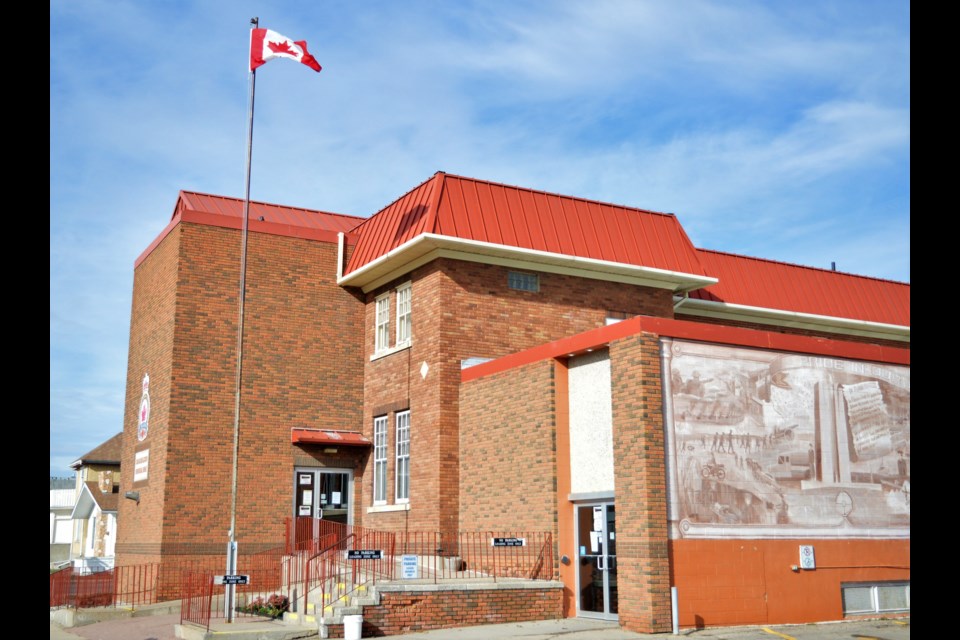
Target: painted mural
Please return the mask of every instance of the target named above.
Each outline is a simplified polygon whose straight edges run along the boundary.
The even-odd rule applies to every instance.
[[[678,537],[909,537],[910,515],[910,368],[820,356],[758,350],[664,339],[662,354],[670,378],[664,380],[666,437],[669,454],[671,535]]]

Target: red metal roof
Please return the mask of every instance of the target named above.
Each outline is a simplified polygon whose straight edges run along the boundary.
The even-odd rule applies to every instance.
[[[300,228],[334,232],[348,232],[362,222],[364,218],[301,208],[251,201],[249,208],[250,219],[259,221],[262,216],[263,221]],[[188,210],[243,220],[243,199],[185,191],[181,191],[173,215],[174,219]]]
[[[371,441],[359,432],[353,431],[329,430],[305,428],[292,428],[292,443],[297,444],[317,444],[343,446],[372,446]]]
[[[426,233],[472,241],[702,276],[704,272],[695,249],[674,215],[654,212],[457,176],[439,172],[358,226],[359,239],[344,274],[352,273],[416,237]]]
[[[903,326],[910,326],[910,285],[903,283],[815,268],[701,249],[699,253],[707,273],[719,279],[718,283],[690,293],[691,298],[771,309]]]

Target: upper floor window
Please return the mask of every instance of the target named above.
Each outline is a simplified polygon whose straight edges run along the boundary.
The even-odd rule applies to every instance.
[[[388,293],[377,298],[375,312],[376,316],[375,345],[375,352],[380,352],[389,348],[389,339],[390,297]]]
[[[508,271],[508,287],[515,290],[539,292],[539,274],[513,271]]]
[[[410,342],[411,336],[411,315],[412,287],[409,282],[397,289],[397,327],[396,344],[399,346]]]

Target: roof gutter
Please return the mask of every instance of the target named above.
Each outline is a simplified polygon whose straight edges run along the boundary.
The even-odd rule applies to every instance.
[[[438,234],[422,233],[373,261],[337,280],[339,286],[357,286],[369,291],[429,261],[442,257],[546,272],[571,274],[586,277],[668,289],[674,292],[685,292],[716,284],[719,279],[707,276],[582,257],[451,237]]]
[[[685,297],[674,305],[675,311],[683,302],[685,305],[683,313],[688,315],[762,324],[869,337],[910,343],[910,327],[906,326],[836,317],[720,302],[702,300]]]

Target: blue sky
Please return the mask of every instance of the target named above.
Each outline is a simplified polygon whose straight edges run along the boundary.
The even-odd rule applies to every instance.
[[[50,241],[50,475],[72,476],[69,463],[122,430],[134,261],[168,223],[180,189],[243,198],[247,142],[250,20],[294,39],[305,41],[324,69],[319,73],[292,61],[276,59],[257,69],[251,199],[367,217],[439,171],[675,214],[696,246],[824,268],[905,282],[910,280],[910,4],[904,0],[772,2],[672,0],[389,0],[294,2],[116,0],[50,1]]]

